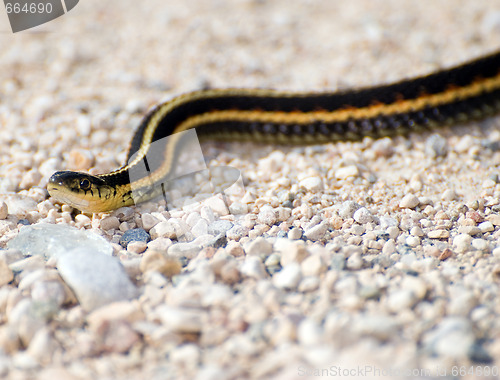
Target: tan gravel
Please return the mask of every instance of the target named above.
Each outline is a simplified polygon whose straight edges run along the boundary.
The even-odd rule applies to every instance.
[[[268,87],[292,90],[331,90],[377,84],[433,71],[496,50],[500,45],[500,0],[317,1],[191,0],[172,2],[115,0],[101,1],[85,0],[64,17],[29,31],[12,35],[5,14],[0,22],[0,247],[18,235],[20,225],[44,222],[66,224],[93,231],[107,239],[141,296],[87,311],[57,271],[56,263],[36,255],[29,258],[14,250],[0,250],[0,377],[13,378],[225,379],[248,378],[374,377],[373,371],[384,371],[385,377],[397,379],[411,372],[415,378],[496,378],[500,365],[500,311],[499,307],[500,245],[499,117],[420,135],[298,148],[229,143],[205,143],[204,152],[212,165],[231,165],[241,170],[246,184],[229,195],[173,210],[151,203],[91,218],[48,200],[44,185],[55,170],[74,169],[103,173],[122,165],[130,137],[148,107],[179,94],[204,87]],[[154,240],[121,245],[122,235],[135,228],[144,228]]]

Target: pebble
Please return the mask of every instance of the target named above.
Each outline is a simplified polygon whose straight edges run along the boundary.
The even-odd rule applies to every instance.
[[[7,263],[7,262],[2,259],[0,259],[0,287],[5,285],[9,283],[14,279],[14,275],[12,271],[9,267]]]
[[[457,359],[457,360],[466,358],[475,340],[472,326],[470,321],[465,317],[448,316],[443,318],[434,329],[425,333],[422,340],[424,349],[428,351],[433,355],[437,355],[446,358]]]
[[[310,318],[306,318],[299,323],[297,330],[297,339],[299,343],[307,347],[308,347],[320,344],[324,338],[324,334],[323,330],[319,324]]]
[[[369,223],[373,221],[373,216],[370,212],[369,210],[364,207],[362,207],[355,211],[353,215],[353,219],[357,222],[361,224],[364,224]]]
[[[177,239],[183,236],[186,232],[185,228],[176,220],[172,218],[167,221],[163,221],[157,224],[149,230],[150,235],[153,240],[159,237],[165,237],[171,239]]]
[[[311,177],[303,179],[299,182],[299,186],[304,188],[309,191],[314,192],[318,192],[322,190],[323,190],[323,182],[321,178],[319,177]]]
[[[395,243],[393,239],[391,239],[386,242],[385,242],[383,247],[382,249],[382,253],[387,255],[396,252],[396,247]]]
[[[432,158],[441,157],[447,156],[448,148],[448,143],[446,139],[440,135],[436,134],[433,134],[426,140],[425,145],[425,151],[426,155]]]
[[[340,180],[344,180],[350,177],[356,177],[360,175],[359,168],[355,165],[351,165],[343,167],[342,167],[336,170],[335,173],[335,177]]]
[[[493,224],[495,226],[500,226],[500,215],[496,214],[491,214],[486,217],[486,220]]]
[[[141,215],[142,228],[143,226],[144,230],[148,231],[159,223],[160,221],[158,218],[148,213],[145,213]]]
[[[357,210],[362,207],[362,206],[353,201],[347,201],[343,202],[339,210],[339,216],[343,218],[344,219],[352,218],[356,210]]]
[[[137,229],[132,229],[125,231],[125,232],[121,237],[119,241],[119,243],[122,247],[127,248],[130,243],[133,242],[137,242],[148,243],[151,239],[150,235],[143,229],[141,228],[135,228]]]
[[[361,252],[356,249],[348,258],[346,262],[347,269],[348,268],[352,270],[358,270],[362,268],[363,266],[363,259],[361,255]]]
[[[328,231],[329,225],[326,221],[324,221],[319,224],[312,227],[306,230],[304,234],[307,239],[314,241],[320,241],[324,238],[327,231]]]
[[[464,253],[469,250],[471,246],[472,238],[469,234],[464,234],[463,233],[456,235],[453,239],[453,245],[458,253]]]
[[[280,252],[281,254],[281,265],[286,266],[294,262],[299,263],[303,261],[309,254],[309,253],[305,245],[302,241],[285,241],[285,239],[277,239],[274,245],[275,251]]]
[[[45,305],[38,305],[32,300],[27,298],[23,298],[7,313],[7,320],[10,328],[14,329],[22,345],[28,346],[38,330],[42,328],[46,325],[47,321],[56,310],[50,310],[50,314],[44,313],[43,306]]]
[[[234,215],[243,215],[248,213],[248,205],[241,202],[233,202],[229,207],[229,212]]]
[[[420,239],[418,237],[414,236],[408,236],[406,239],[406,244],[410,246],[411,247],[418,247],[416,246],[420,245]]]
[[[373,337],[379,340],[384,341],[390,340],[394,336],[397,334],[398,326],[395,320],[388,316],[380,315],[359,314],[352,322],[352,333],[358,336],[364,336]]]
[[[191,229],[192,234],[197,237],[209,233],[208,224],[208,222],[204,219],[200,218],[194,225]]]
[[[226,237],[230,240],[238,241],[249,234],[248,228],[247,228],[238,224],[235,224],[231,229],[226,232]]]
[[[491,232],[495,229],[493,225],[490,221],[486,221],[481,223],[477,226],[481,231],[483,233]]]
[[[118,301],[101,307],[90,312],[87,317],[86,320],[91,330],[97,331],[100,326],[106,323],[120,321],[124,321],[130,323],[136,322],[142,320],[144,317],[144,313],[140,306],[140,304],[136,302],[122,301]]]
[[[422,230],[419,226],[415,226],[411,228],[410,233],[412,235],[417,237],[421,237],[425,235],[424,234]]]
[[[418,197],[413,194],[410,193],[403,197],[404,198],[400,201],[399,206],[401,208],[408,208],[412,209],[416,207],[420,204]]]
[[[277,221],[277,218],[276,213],[272,207],[267,205],[266,205],[262,207],[257,216],[257,221],[262,224],[264,224],[270,226],[274,225]]]
[[[100,351],[112,353],[124,354],[131,350],[131,349],[136,343],[140,342],[140,336],[130,325],[130,324],[122,320],[118,320],[111,323],[106,323],[102,324],[96,333],[99,345],[98,347]]]
[[[247,255],[256,255],[262,257],[266,257],[270,255],[273,251],[273,245],[266,239],[262,237],[258,237],[244,246],[244,249]]]
[[[209,224],[208,227],[208,234],[215,235],[213,236],[223,233],[225,233],[233,227],[233,223],[227,220],[220,220]]]
[[[292,262],[286,266],[284,266],[282,270],[274,274],[272,279],[275,286],[282,289],[292,290],[296,289],[302,277],[301,268],[300,264],[296,262]]]
[[[72,289],[81,305],[86,310],[92,310],[112,302],[132,299],[138,295],[138,290],[130,280],[120,262],[114,257],[105,255],[87,247],[81,247],[60,256],[57,262],[57,270],[65,282]]]
[[[173,244],[171,240],[167,238],[161,238],[161,237],[151,241],[147,244],[148,249],[166,252],[171,245]]]
[[[448,230],[444,230],[438,229],[440,230],[433,230],[428,232],[428,237],[432,239],[445,239],[449,237],[450,235],[449,231]]]
[[[27,353],[32,357],[40,364],[48,365],[52,363],[53,358],[54,354],[58,354],[61,348],[59,344],[53,336],[48,327],[44,327],[38,330],[31,341],[27,350]]]
[[[489,245],[487,240],[483,239],[473,239],[472,242],[472,248],[473,246],[476,250],[483,251],[489,251]]]
[[[400,312],[401,310],[408,309],[414,306],[418,299],[417,298],[413,291],[405,289],[395,290],[392,294],[390,294],[387,301],[387,305],[389,309],[393,312]]]
[[[303,232],[300,228],[294,227],[289,231],[287,235],[289,239],[293,240],[297,240],[301,238],[303,234]]]
[[[320,278],[315,276],[307,276],[302,278],[297,289],[298,291],[303,293],[312,292],[318,289],[320,285]]]
[[[253,278],[258,280],[266,278],[268,276],[264,265],[259,257],[255,256],[246,256],[244,261],[240,266],[240,272],[245,276]]]
[[[140,254],[144,252],[147,248],[147,243],[142,241],[131,241],[127,246],[126,248],[128,252],[135,254]]]
[[[233,241],[229,241],[225,249],[228,254],[234,257],[239,257],[245,255],[245,252],[242,246],[239,242]]]
[[[325,271],[327,267],[320,255],[310,255],[304,259],[301,263],[302,274],[305,276],[317,276]]]
[[[212,210],[220,216],[224,216],[229,214],[229,211],[224,201],[220,198],[216,196],[212,197],[211,197],[204,201],[204,205]],[[209,222],[213,222],[213,220],[208,220]]]
[[[475,226],[461,226],[458,228],[458,232],[461,234],[467,234],[471,236],[477,235],[481,233],[481,229],[479,227]]]
[[[118,218],[114,216],[108,216],[100,220],[100,226],[103,230],[107,231],[113,229],[118,229],[120,225],[120,222]]]
[[[53,257],[56,258],[70,250],[80,246],[85,247],[89,250],[111,256],[113,252],[112,246],[102,237],[90,231],[77,229],[68,225],[56,224],[41,223],[21,228],[18,236],[8,242],[7,247],[16,249],[22,252],[26,255],[42,255],[47,258]]]
[[[172,352],[169,357],[169,360],[177,366],[193,371],[197,368],[202,356],[201,350],[197,345],[193,344],[186,344],[181,346]]]
[[[7,218],[8,214],[8,207],[6,203],[2,201],[0,201],[0,220],[3,220]]]
[[[457,194],[454,190],[450,189],[446,189],[448,190],[445,190],[441,197],[444,201],[453,201],[458,199],[458,195]]]
[[[180,333],[198,333],[202,331],[206,318],[204,310],[193,308],[185,308],[166,305],[159,305],[155,311],[162,324],[166,326],[169,330]]]
[[[180,259],[184,257],[190,259],[196,257],[203,247],[195,241],[187,243],[178,243],[171,245],[168,249],[168,254]]]

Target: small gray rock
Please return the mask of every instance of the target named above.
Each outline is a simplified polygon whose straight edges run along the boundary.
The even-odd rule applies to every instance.
[[[151,239],[150,235],[144,229],[140,228],[136,228],[136,229],[127,230],[122,236],[119,241],[119,243],[122,247],[126,248],[129,243],[133,241],[138,241],[146,243],[150,241]]]

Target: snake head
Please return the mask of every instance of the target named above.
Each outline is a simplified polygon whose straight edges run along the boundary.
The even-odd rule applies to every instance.
[[[58,171],[51,176],[48,182],[47,189],[50,195],[57,201],[71,206],[84,212],[94,213],[111,210],[118,207],[111,201],[116,193],[115,188],[108,184],[103,178],[85,173],[68,171]]]

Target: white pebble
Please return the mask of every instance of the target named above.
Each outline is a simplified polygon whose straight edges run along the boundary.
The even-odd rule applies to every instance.
[[[494,231],[494,227],[492,223],[490,221],[486,221],[481,223],[477,226],[481,231],[483,233]]]
[[[399,206],[401,208],[408,208],[412,209],[419,205],[420,202],[419,201],[418,197],[413,194],[406,194],[408,195],[404,196],[402,200],[400,201]]]
[[[245,244],[244,249],[247,255],[267,256],[271,254],[273,250],[273,246],[272,245],[269,241],[262,237],[259,237],[254,240],[250,241],[249,243]]]
[[[458,253],[463,253],[469,250],[471,246],[472,238],[470,235],[461,233],[463,234],[461,234],[456,235],[453,239],[453,245]]]
[[[261,260],[258,256],[246,256],[245,261],[241,264],[240,268],[240,272],[245,276],[257,279],[258,280],[263,279],[267,277],[267,273],[264,265]]]
[[[418,237],[422,237],[424,234],[422,230],[419,226],[415,226],[411,228],[410,233],[412,235]]]
[[[301,229],[294,227],[288,233],[288,238],[292,240],[297,240],[301,238],[303,233]]]
[[[389,295],[388,300],[388,307],[391,311],[395,312],[399,312],[403,309],[411,308],[418,300],[414,292],[410,290],[406,289],[401,289],[396,291]]]
[[[414,236],[408,236],[406,239],[406,244],[410,246],[411,247],[417,247],[420,243],[420,239],[418,237]]]
[[[317,241],[323,239],[329,227],[328,223],[327,222],[323,222],[319,224],[310,228],[306,231],[304,235],[309,239],[315,241]]]
[[[280,272],[274,274],[273,279],[273,284],[277,287],[283,289],[287,289],[292,290],[296,289],[302,277],[300,264],[296,262],[293,262],[288,265],[284,267]]]
[[[385,243],[382,249],[382,253],[387,254],[391,254],[395,252],[396,251],[396,247],[395,243],[393,239],[391,239],[386,242]]]
[[[216,196],[215,196],[206,200],[204,203],[207,206],[216,213],[221,216],[229,215],[229,211],[224,201],[220,198]],[[211,222],[210,219],[209,222]]]
[[[355,213],[354,211],[353,217],[355,221],[361,224],[364,224],[369,223],[373,221],[373,217],[369,210],[364,207],[359,208]]]
[[[301,263],[309,254],[309,253],[303,241],[291,241],[287,239],[276,239],[274,246],[275,251],[281,252],[281,265],[286,266],[293,262]]]
[[[342,203],[339,210],[339,216],[343,218],[344,219],[352,218],[355,211],[362,207],[362,206],[353,201],[347,201]]]
[[[276,223],[277,219],[276,214],[274,210],[271,206],[266,205],[261,208],[257,217],[257,221],[262,224],[264,224],[270,226]]]
[[[487,251],[489,247],[488,241],[484,239],[479,239],[479,238],[477,239],[473,239],[472,242],[472,246],[477,250],[483,251]]]
[[[248,205],[240,202],[234,202],[229,206],[229,210],[231,214],[235,215],[239,215],[246,214],[248,211]]]
[[[319,177],[308,177],[310,178],[306,178],[301,181],[300,180],[299,186],[304,188],[309,191],[313,192],[317,192],[323,190],[323,182],[321,178]]]
[[[170,330],[181,333],[197,333],[201,331],[204,325],[205,314],[204,310],[176,307],[163,304],[157,307],[156,312],[163,324]]]
[[[359,174],[359,170],[357,166],[355,165],[348,165],[350,166],[342,167],[340,168],[335,171],[335,177],[338,179],[343,180],[350,177],[357,177]]]
[[[57,262],[57,269],[62,278],[74,292],[79,302],[85,310],[91,310],[115,301],[130,300],[138,295],[138,290],[135,285],[131,282],[128,276],[120,262],[116,257],[108,256],[85,247],[81,247],[60,256]]]
[[[154,216],[148,213],[144,213],[141,217],[142,226],[144,230],[148,231],[160,222],[160,220]]]
[[[302,272],[304,276],[317,276],[326,270],[327,268],[320,255],[314,254],[316,255],[311,255],[303,260],[301,264]]]
[[[442,199],[446,201],[452,201],[458,199],[458,195],[457,194],[454,190],[450,189],[446,189],[442,195]]]
[[[316,345],[322,342],[324,338],[323,330],[319,324],[313,320],[309,318],[304,318],[299,325],[297,331],[297,339],[301,345],[306,346],[311,346]]]
[[[205,219],[201,218],[192,226],[191,231],[194,236],[197,237],[204,235],[208,233],[208,223]]]

